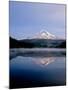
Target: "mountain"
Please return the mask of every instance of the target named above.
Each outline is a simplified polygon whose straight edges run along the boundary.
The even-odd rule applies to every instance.
[[[18,40],[17,40],[13,38],[11,36],[9,40],[10,44],[10,48],[16,48],[20,45],[19,44]]]
[[[57,37],[56,36],[52,34],[47,31],[43,31],[41,32],[40,32],[33,37],[28,39],[17,40],[11,37],[10,38],[10,48],[66,48],[66,41],[61,39],[57,39],[59,38]]]
[[[65,40],[55,39],[29,39],[17,40],[11,37],[10,37],[9,41],[10,39],[10,48],[66,48],[66,41]]]
[[[36,39],[57,39],[57,37],[56,36],[52,34],[47,31],[43,31],[37,34],[32,38]]]
[[[34,44],[32,42],[28,42],[30,41],[26,39],[24,40],[17,40],[11,37],[10,37],[9,41],[10,45],[10,48],[30,48],[34,47]]]

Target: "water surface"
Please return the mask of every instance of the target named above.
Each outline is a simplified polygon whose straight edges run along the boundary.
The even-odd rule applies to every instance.
[[[10,52],[10,88],[16,88],[31,87],[47,86],[49,86],[64,85],[65,85],[66,81],[65,68],[65,49],[38,49],[40,48],[32,49],[24,49],[20,48],[22,49],[11,49]]]

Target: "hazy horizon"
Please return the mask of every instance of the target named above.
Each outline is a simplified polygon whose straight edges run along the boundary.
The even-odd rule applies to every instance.
[[[10,36],[11,36],[17,39],[21,39],[30,38],[32,37],[41,31],[47,31],[52,34],[60,38],[66,39],[65,38],[65,29],[66,27],[65,22],[65,18],[66,14],[65,16],[66,11],[65,13],[66,6],[63,4],[52,4],[42,3],[24,2],[14,1],[10,1],[9,4],[9,30],[10,28],[9,32]]]

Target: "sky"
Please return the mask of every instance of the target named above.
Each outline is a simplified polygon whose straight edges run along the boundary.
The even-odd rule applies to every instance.
[[[30,38],[32,37],[41,31],[47,31],[52,34],[53,34],[58,37],[61,38],[65,38],[65,32],[66,26],[65,22],[67,21],[65,21],[66,15],[66,5],[62,4],[53,4],[45,3],[25,2],[21,1],[23,2],[17,1],[10,1],[9,4],[9,32],[10,36],[17,39],[21,39]]]

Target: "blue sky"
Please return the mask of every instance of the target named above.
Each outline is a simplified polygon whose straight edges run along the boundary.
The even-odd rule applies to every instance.
[[[66,28],[65,23],[65,9],[66,7],[63,3],[62,5],[58,4],[48,4],[38,3],[24,2],[14,1],[10,1],[9,4],[9,27],[10,31],[9,29],[10,33],[9,31],[10,36],[11,36],[17,39],[21,39],[25,38],[32,37],[37,33],[40,33],[38,32],[45,30],[43,31],[47,31],[61,38],[65,38],[65,26]]]

